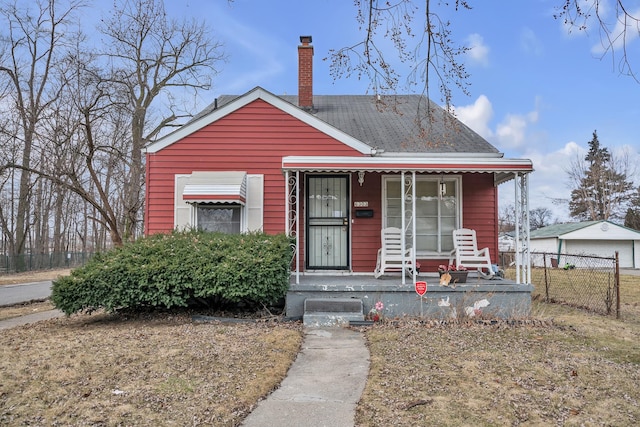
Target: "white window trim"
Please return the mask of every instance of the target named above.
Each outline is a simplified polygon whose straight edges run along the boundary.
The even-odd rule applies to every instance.
[[[247,187],[249,187],[249,180],[256,178],[261,180],[260,185],[261,185],[260,194],[252,194],[252,189],[247,188],[246,203],[231,204],[234,206],[240,206],[240,232],[245,233],[252,231],[262,231],[264,226],[264,174],[247,174]],[[174,177],[174,229],[184,230],[193,227],[197,227],[197,203],[189,203],[184,201],[182,191],[184,188],[186,180],[192,175],[188,174],[176,174]],[[249,220],[249,208],[254,209],[261,209],[258,213],[258,221],[261,225],[254,230],[248,230]],[[187,224],[179,223],[178,212],[179,209],[189,209],[189,219]],[[261,202],[261,206],[254,205],[251,199],[259,197]],[[227,203],[212,203],[212,205],[224,206]]]
[[[462,175],[444,175],[444,181],[454,181],[456,186],[457,208],[457,222],[454,228],[460,228],[463,223],[463,219],[462,215],[463,211],[462,200],[463,200],[462,187]],[[401,181],[401,175],[382,175],[382,189],[381,194],[382,198],[381,202],[382,210],[382,227],[384,228],[387,223],[387,181]],[[427,259],[440,259],[449,256],[449,251],[440,252],[430,251],[416,251],[416,258]],[[438,175],[416,175],[416,183],[420,181],[441,181],[443,177]],[[438,223],[438,229],[440,229],[440,225]]]

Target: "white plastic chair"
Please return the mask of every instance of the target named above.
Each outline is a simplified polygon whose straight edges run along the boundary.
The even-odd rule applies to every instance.
[[[403,271],[407,274],[413,275],[414,266],[413,265],[413,248],[406,248],[403,257],[402,248],[402,242],[401,229],[394,227],[391,227],[381,230],[381,239],[382,247],[378,250],[376,266],[374,273],[375,278],[378,278],[386,272],[399,272]],[[416,272],[419,273],[419,265],[416,261]],[[403,259],[404,261],[404,269],[403,266]]]
[[[468,268],[476,268],[480,276],[487,279],[491,278],[495,275],[491,262],[489,248],[478,249],[475,230],[471,229],[462,228],[453,231],[453,241],[454,249],[450,252],[449,265],[462,266]],[[487,269],[486,273],[482,270]]]

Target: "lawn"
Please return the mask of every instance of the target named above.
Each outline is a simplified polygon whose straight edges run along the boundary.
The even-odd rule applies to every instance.
[[[249,413],[259,399],[275,388],[284,377],[301,344],[302,334],[300,325],[260,323],[227,325],[207,323],[193,323],[188,315],[151,315],[132,318],[95,314],[55,319],[31,325],[0,331],[0,425],[138,426],[195,425],[236,426]]]
[[[371,370],[368,382],[357,410],[358,426],[392,425],[397,426],[432,425],[447,426],[472,425],[593,425],[626,426],[640,424],[640,310],[640,277],[622,276],[621,281],[622,321],[569,307],[536,302],[533,307],[533,318],[517,326],[500,323],[493,325],[463,324],[443,327],[421,326],[417,324],[377,326],[365,331],[371,354]]]
[[[505,323],[486,325],[467,323],[444,326],[410,320],[363,328],[371,353],[371,372],[356,413],[357,426],[474,425],[599,425],[627,426],[640,423],[640,277],[623,276],[621,282],[622,318],[607,317],[564,306],[535,302],[532,317],[515,326]],[[299,324],[268,322],[240,324],[193,323],[188,315],[175,313],[128,317],[101,314],[72,316],[0,332],[0,425],[238,425],[255,404],[281,381],[300,347],[303,331]]]

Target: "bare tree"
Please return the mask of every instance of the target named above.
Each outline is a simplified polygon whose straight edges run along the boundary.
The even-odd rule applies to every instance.
[[[551,224],[553,216],[553,214],[551,210],[545,207],[539,207],[530,210],[529,214],[530,220],[530,226],[531,230],[534,230],[545,227]]]
[[[208,89],[211,84],[211,79],[217,72],[216,65],[224,59],[220,43],[210,38],[208,29],[204,23],[193,21],[178,22],[167,18],[162,0],[123,0],[114,10],[112,15],[99,29],[107,37],[108,45],[105,53],[110,60],[111,71],[106,80],[116,86],[118,91],[125,95],[124,102],[131,118],[130,148],[127,157],[127,180],[124,199],[125,220],[123,230],[123,238],[134,238],[136,227],[140,222],[140,213],[143,203],[144,171],[142,153],[144,146],[169,126],[175,126],[180,118],[189,116],[188,112],[181,110],[174,100],[172,91],[180,89],[183,97],[185,89]],[[165,103],[163,111],[159,106],[161,102]],[[152,115],[153,110],[158,113],[158,118]]]
[[[403,75],[393,63],[411,68],[406,74],[408,87],[419,87],[421,92],[429,97],[429,88],[438,86],[443,104],[450,108],[452,99],[452,89],[456,88],[468,95],[469,77],[462,56],[470,48],[457,40],[450,28],[450,22],[441,18],[448,7],[456,11],[472,9],[471,2],[464,0],[447,1],[433,0],[398,0],[394,1],[370,0],[354,0],[357,11],[357,22],[364,36],[357,43],[330,51],[331,71],[334,79],[355,75],[369,79],[371,90],[376,94],[396,94]],[[609,54],[621,72],[639,81],[631,61],[635,56],[629,55],[627,49],[628,43],[640,34],[639,12],[628,10],[622,0],[607,1],[601,0],[556,0],[555,19],[562,19],[570,30],[587,31],[594,25],[598,29],[603,49],[602,56]],[[610,3],[614,4],[615,21],[610,25],[605,14],[606,9],[611,11]],[[383,47],[386,40],[392,40],[393,49]]]
[[[162,0],[119,0],[110,19],[103,22],[102,31],[109,42],[100,49],[87,45],[80,25],[74,33],[67,26],[64,40],[58,32],[62,30],[62,22],[43,27],[41,37],[50,36],[51,43],[36,56],[36,45],[27,45],[27,51],[33,51],[32,68],[14,61],[14,68],[0,68],[8,76],[18,75],[18,71],[46,69],[47,76],[31,75],[0,87],[21,101],[33,101],[35,92],[42,100],[15,110],[24,113],[26,124],[5,139],[9,154],[16,154],[15,140],[29,134],[38,144],[28,143],[29,155],[20,161],[9,155],[3,157],[0,178],[8,182],[9,172],[30,178],[26,183],[39,189],[34,194],[40,204],[25,212],[23,222],[26,236],[29,214],[38,226],[36,233],[45,241],[52,232],[56,249],[65,246],[64,237],[80,239],[82,247],[103,245],[105,229],[109,234],[111,243],[119,246],[126,238],[134,238],[139,225],[144,179],[143,146],[180,119],[191,115],[177,104],[193,91],[209,88],[218,61],[223,60],[220,44],[212,40],[205,25],[194,21],[177,22],[166,18]],[[0,223],[8,235],[12,217],[3,204],[0,208]],[[66,215],[61,208],[65,201],[82,210],[78,215]],[[32,25],[20,34],[27,40],[34,38]],[[55,7],[55,1],[51,0],[40,11],[41,16]],[[26,19],[14,7],[8,16]],[[9,120],[5,127],[0,121],[0,131],[12,131]],[[26,95],[16,88],[29,82]],[[27,210],[31,204],[26,197],[19,197]],[[19,36],[15,44],[25,43]],[[58,51],[58,43],[66,49]]]
[[[65,70],[63,84],[66,90],[61,98],[50,105],[50,113],[46,123],[48,143],[44,147],[47,157],[52,160],[33,172],[67,191],[75,194],[96,213],[88,218],[98,223],[110,233],[112,243],[119,246],[123,243],[120,217],[124,216],[121,201],[124,197],[125,178],[130,166],[127,156],[130,149],[130,138],[127,130],[128,112],[115,90],[113,84],[102,79],[97,56],[79,42],[64,60]],[[82,40],[82,36],[78,34],[75,39]],[[87,236],[83,236],[85,244]]]
[[[401,76],[399,71],[392,64],[389,53],[382,48],[383,41],[391,39],[399,61],[403,64],[411,64],[407,81],[408,86],[422,85],[423,91],[428,97],[431,76],[435,75],[440,92],[442,101],[449,107],[451,103],[453,86],[458,87],[463,93],[468,93],[468,74],[459,56],[467,51],[468,47],[454,43],[451,37],[450,23],[441,19],[439,14],[432,9],[433,1],[426,0],[419,6],[420,2],[409,0],[400,0],[393,2],[383,2],[376,0],[354,0],[358,10],[357,19],[360,28],[364,33],[364,39],[353,45],[330,51],[332,77],[337,78],[354,74],[367,77],[375,94],[393,94],[397,92]],[[471,9],[466,0],[456,0],[453,4],[454,10]],[[450,4],[438,2],[438,6],[444,7]],[[423,18],[416,21],[416,15]]]
[[[529,210],[529,216],[530,228],[533,230],[544,227],[551,224],[553,214],[551,210],[545,207],[539,207]],[[515,208],[513,204],[508,204],[499,211],[499,232],[509,232],[515,230],[516,216]]]
[[[631,77],[640,84],[640,80],[631,62],[637,55],[629,55],[627,48],[628,42],[638,37],[640,33],[640,8],[632,11],[627,8],[628,2],[620,0],[609,1],[597,0],[563,0],[562,5],[554,16],[558,19],[562,19],[570,30],[587,31],[594,29],[599,33],[602,48],[601,59],[610,54],[613,66],[618,68],[620,73]],[[606,14],[614,14],[614,19],[608,18]]]
[[[509,232],[515,230],[515,223],[516,215],[515,208],[513,204],[509,204],[500,209],[498,220],[499,222],[499,232]]]
[[[80,6],[80,2],[71,0],[60,6],[54,0],[50,0],[24,6],[14,2],[3,2],[0,6],[0,14],[3,20],[2,45],[0,49],[0,82],[9,98],[3,108],[10,107],[17,116],[18,130],[12,137],[20,142],[21,152],[18,197],[14,228],[15,235],[12,247],[14,255],[24,253],[29,225],[29,217],[33,184],[31,172],[34,146],[37,142],[38,126],[49,104],[59,96],[59,92],[50,90],[50,81],[55,79],[55,59],[64,48],[66,28],[71,16]]]

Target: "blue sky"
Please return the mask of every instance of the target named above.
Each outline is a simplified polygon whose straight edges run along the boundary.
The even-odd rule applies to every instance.
[[[567,207],[553,205],[550,198],[569,198],[565,169],[571,160],[584,154],[593,132],[597,130],[600,142],[616,153],[626,149],[636,164],[640,163],[640,85],[631,78],[620,75],[610,55],[601,59],[599,34],[594,28],[585,33],[569,33],[562,23],[553,18],[554,8],[561,0],[486,0],[472,2],[473,10],[442,13],[452,20],[455,40],[473,47],[464,61],[471,76],[470,97],[455,92],[453,102],[458,117],[509,157],[532,159],[535,169],[530,182],[530,208],[549,207],[560,220],[569,220]],[[236,0],[230,3],[225,0],[185,0],[178,2],[166,0],[167,10],[172,15],[205,19],[218,39],[224,43],[229,59],[214,82],[212,90],[202,96],[202,108],[220,94],[241,94],[259,85],[276,94],[295,94],[297,90],[297,47],[300,35],[312,35],[314,48],[314,94],[367,94],[368,82],[353,78],[334,81],[329,74],[328,51],[359,42],[363,38],[355,20],[356,10],[351,0],[326,0],[304,1],[282,0]],[[640,58],[640,41],[635,36],[627,46],[629,57]],[[512,201],[512,184],[501,185],[501,206]],[[627,0],[628,9],[640,16],[640,0]],[[432,97],[438,102],[439,94],[432,89]],[[633,176],[636,184],[640,184],[640,176]],[[640,72],[640,60],[635,68]]]

